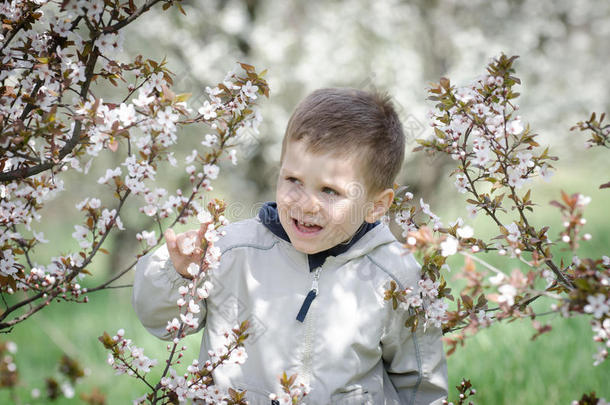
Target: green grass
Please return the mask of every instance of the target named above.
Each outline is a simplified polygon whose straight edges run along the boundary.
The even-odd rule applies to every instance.
[[[495,325],[466,341],[466,345],[448,358],[450,387],[457,385],[463,377],[470,379],[478,392],[474,399],[479,404],[548,404],[567,403],[593,389],[601,396],[610,397],[610,388],[607,383],[610,367],[608,362],[596,367],[592,367],[592,356],[596,349],[586,317],[565,319],[554,316],[539,320],[552,322],[554,330],[531,342],[534,331],[528,320]],[[139,323],[130,305],[130,289],[93,293],[89,304],[55,304],[17,327],[9,337],[19,345],[16,361],[23,385],[17,391],[25,404],[32,388],[43,389],[46,376],[59,375],[56,364],[63,352],[74,357],[90,371],[76,387],[77,393],[90,391],[95,386],[107,395],[108,404],[127,403],[146,392],[144,385],[127,376],[116,376],[105,361],[107,353],[96,339],[105,331],[112,334],[119,328],[125,328],[127,337],[132,339],[149,356],[163,360],[166,343],[151,336]],[[197,357],[199,346],[198,335],[187,339],[188,350],[184,357],[189,360]],[[0,404],[12,403],[6,390],[0,390]],[[58,404],[75,404],[81,402],[78,398],[61,400]]]
[[[477,391],[474,401],[479,404],[568,404],[574,399],[578,399],[586,392],[595,391],[600,396],[610,399],[610,387],[607,382],[610,371],[610,363],[606,362],[596,367],[592,366],[592,356],[597,350],[593,341],[588,320],[583,317],[566,319],[555,317],[550,322],[554,329],[550,333],[544,334],[534,341],[529,340],[535,331],[527,320],[517,321],[511,324],[499,324],[479,333],[448,359],[450,384],[454,401],[457,391],[453,389],[464,378],[469,379]]]
[[[140,382],[128,376],[117,376],[106,362],[107,352],[97,338],[105,331],[112,335],[120,328],[124,328],[126,337],[133,340],[134,344],[144,348],[145,355],[162,361],[166,356],[166,342],[157,339],[148,333],[140,324],[131,306],[130,299],[131,289],[96,292],[90,295],[90,304],[56,303],[15,327],[9,338],[18,344],[16,360],[21,382],[17,392],[23,403],[28,403],[31,389],[37,388],[44,392],[44,382],[47,377],[59,377],[57,362],[64,353],[76,359],[86,370],[87,374],[76,386],[76,398],[59,400],[58,404],[71,404],[82,403],[77,394],[83,392],[90,392],[94,386],[107,395],[107,404],[131,403],[131,399],[138,397],[146,393],[146,387]],[[189,336],[185,341],[187,349],[184,356],[188,363],[198,356],[200,339],[198,336]],[[0,391],[0,404],[12,403],[6,389]],[[161,366],[157,366],[151,381],[156,384]],[[43,399],[39,403],[47,403]]]
[[[552,331],[531,342],[531,338],[535,331],[529,320],[519,320],[509,324],[504,322],[482,331],[466,341],[465,345],[448,358],[450,388],[454,402],[457,392],[454,388],[464,378],[470,379],[477,391],[474,402],[480,404],[567,404],[591,391],[596,391],[597,395],[610,400],[610,386],[607,379],[610,374],[610,363],[606,362],[594,368],[592,357],[599,345],[593,342],[589,316],[565,319],[554,314],[549,316],[537,318],[542,323],[551,323]],[[560,200],[560,189],[569,194],[579,192],[592,197],[592,202],[585,210],[585,217],[588,221],[583,231],[591,233],[593,237],[592,241],[582,243],[576,254],[582,257],[599,258],[610,253],[610,220],[607,215],[607,205],[610,200],[610,191],[598,189],[598,185],[608,180],[606,175],[596,170],[602,163],[603,156],[599,153],[593,153],[588,161],[557,162],[558,171],[551,184],[536,180],[527,187],[532,187],[532,197],[537,206],[534,213],[529,215],[530,224],[538,228],[547,225],[551,226],[550,237],[555,240],[561,228],[562,219],[557,209],[547,204],[551,200]],[[493,254],[478,255],[507,274],[514,269],[527,270],[527,266],[516,259],[510,259]],[[448,221],[459,216],[467,218],[459,197],[445,203],[438,211],[442,218]],[[479,214],[475,220],[466,220],[475,227],[477,235],[496,236],[500,231],[483,215]],[[456,293],[464,282],[455,278],[464,262],[462,257],[452,257],[449,263],[452,269],[450,285]],[[571,262],[573,253],[562,249],[564,245],[557,245],[553,250],[554,260]],[[549,309],[550,301],[541,301],[534,304],[535,312],[543,312]],[[510,212],[504,217],[509,222],[516,219],[516,213]],[[520,194],[527,192],[525,186]]]

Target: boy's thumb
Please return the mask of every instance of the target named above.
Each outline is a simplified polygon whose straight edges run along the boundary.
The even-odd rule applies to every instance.
[[[174,229],[168,228],[165,232],[164,234],[168,248],[172,250],[176,249],[176,236],[173,230]]]

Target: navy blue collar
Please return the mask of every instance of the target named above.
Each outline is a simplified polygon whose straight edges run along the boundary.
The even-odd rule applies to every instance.
[[[339,244],[324,251],[307,255],[310,271],[322,265],[328,256],[336,256],[347,251],[363,236],[370,230],[379,224],[379,220],[374,223],[370,223],[364,222],[348,243],[344,244]],[[291,242],[279,219],[276,202],[266,202],[261,208],[258,214],[260,220],[271,232],[285,241]]]

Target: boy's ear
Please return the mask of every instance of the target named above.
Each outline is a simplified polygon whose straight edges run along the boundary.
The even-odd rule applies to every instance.
[[[365,217],[365,221],[369,223],[373,223],[378,220],[387,212],[391,205],[393,201],[394,197],[394,193],[393,189],[389,188],[380,192],[373,197],[371,202],[372,204],[367,212]]]

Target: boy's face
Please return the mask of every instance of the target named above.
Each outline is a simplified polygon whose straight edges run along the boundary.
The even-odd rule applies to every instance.
[[[393,191],[389,189],[383,191],[374,196],[368,196],[364,181],[359,171],[360,163],[356,157],[340,157],[330,154],[313,153],[308,151],[304,141],[289,141],[286,146],[280,170],[276,192],[276,199],[280,221],[295,249],[304,253],[313,254],[330,248],[340,243],[348,241],[365,221],[372,223],[384,214],[393,199]]]

